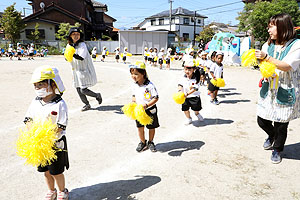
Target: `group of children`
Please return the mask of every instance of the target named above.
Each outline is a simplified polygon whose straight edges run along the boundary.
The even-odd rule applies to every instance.
[[[29,61],[30,60],[34,60],[35,55],[36,56],[41,57],[47,56],[48,50],[45,48],[40,49],[42,50],[37,50],[36,51],[35,46],[33,43],[26,46],[22,45],[21,43],[17,43],[16,48],[14,48],[13,44],[9,44],[7,50],[0,48],[0,58],[3,56],[9,57],[11,61],[15,57],[19,58],[18,59],[18,60],[22,60],[21,58],[27,57]]]
[[[120,47],[118,47],[114,50],[115,54],[115,59],[118,64],[121,57],[124,64],[126,64],[127,56],[131,54],[128,52],[128,48],[126,47],[124,47],[124,50],[122,54],[120,51]],[[104,46],[102,51],[101,54],[101,60],[103,63],[106,57],[107,55],[108,57],[109,52],[110,51],[108,51],[106,46]],[[91,53],[91,55],[94,61],[96,61],[97,55],[98,57],[97,52],[97,47],[94,47]]]
[[[157,48],[149,48],[149,49],[146,47],[145,46],[143,54],[145,63],[147,64],[147,62],[152,66],[156,66],[158,62],[159,66],[159,68],[162,70],[164,62],[166,65],[166,69],[168,70],[170,69],[171,57],[172,49],[170,48],[168,48],[166,54],[164,48],[161,48],[159,52],[158,52]]]

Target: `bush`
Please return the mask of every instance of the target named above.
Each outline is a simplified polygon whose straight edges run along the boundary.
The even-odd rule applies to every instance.
[[[48,46],[47,50],[48,48],[48,55],[61,55],[62,54],[60,50],[55,47],[51,46]]]

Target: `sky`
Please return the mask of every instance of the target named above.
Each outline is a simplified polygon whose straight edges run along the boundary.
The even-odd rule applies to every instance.
[[[117,28],[122,28],[124,27],[129,28],[134,26],[142,22],[145,18],[163,11],[171,9],[170,8],[169,0],[128,0],[124,1],[118,0],[95,0],[108,6],[108,12],[106,13],[117,20],[113,25]],[[242,12],[244,4],[241,0],[173,0],[172,7],[174,9],[180,7],[182,7],[192,11],[197,11],[197,13],[209,17],[205,20],[205,24],[208,24],[212,22],[221,22],[227,24],[235,25],[239,23],[236,19],[238,12]],[[32,13],[31,8],[26,0],[0,0],[0,12],[4,11],[6,7],[11,5],[15,2],[16,3],[15,8],[23,13],[24,9],[26,14],[27,15]],[[231,5],[224,5],[229,4]]]

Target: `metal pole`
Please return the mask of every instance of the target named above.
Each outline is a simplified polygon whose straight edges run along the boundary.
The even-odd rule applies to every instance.
[[[171,31],[171,23],[173,22],[171,22],[172,18],[172,2],[174,1],[170,0],[169,0],[170,6],[169,19],[169,27],[170,25],[169,29],[170,29],[169,31]]]
[[[194,30],[193,43],[193,47],[195,45],[195,41],[196,27],[196,10],[194,13]]]

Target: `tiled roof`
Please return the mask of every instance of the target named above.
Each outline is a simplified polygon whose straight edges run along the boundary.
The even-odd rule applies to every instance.
[[[172,16],[180,15],[187,16],[194,16],[194,11],[191,11],[187,9],[181,8],[183,7],[179,7],[175,9],[172,9]],[[168,17],[169,15],[169,10],[166,10],[146,18],[147,19],[151,18]],[[198,17],[207,18],[206,16],[198,14],[197,12],[196,15]]]
[[[94,0],[91,0],[92,3],[94,7],[106,7],[106,4],[101,3]]]

